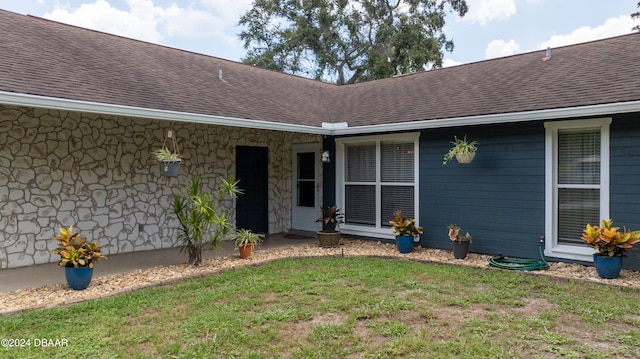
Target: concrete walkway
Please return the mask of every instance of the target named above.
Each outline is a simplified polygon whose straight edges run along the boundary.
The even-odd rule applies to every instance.
[[[187,263],[187,254],[182,252],[177,248],[155,250],[112,255],[108,255],[108,259],[97,262],[94,267],[94,278],[115,274],[129,272],[139,269],[146,269],[161,265],[171,265]],[[51,285],[66,283],[63,269],[55,263],[44,264],[8,269],[0,269],[0,292],[8,292],[22,289],[35,288]],[[291,235],[281,234],[269,235],[261,245],[262,249],[274,248],[299,244],[316,243],[317,239],[309,236],[312,234],[307,233],[303,235]],[[239,253],[234,248],[234,241],[225,241],[220,252],[209,250],[203,251],[203,259],[218,256],[224,256]]]

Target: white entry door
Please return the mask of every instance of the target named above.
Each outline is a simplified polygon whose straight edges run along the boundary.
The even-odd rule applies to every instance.
[[[317,231],[321,229],[321,224],[315,222],[320,216],[320,209],[319,198],[321,194],[319,183],[319,169],[321,165],[319,150],[319,144],[293,144],[292,183],[292,229],[296,230],[311,231]]]

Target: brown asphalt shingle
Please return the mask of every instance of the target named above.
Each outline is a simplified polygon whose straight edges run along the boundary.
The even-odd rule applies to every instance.
[[[321,122],[348,122],[350,127],[356,126],[530,111],[640,100],[640,34],[636,33],[604,40],[551,49],[551,59],[542,61],[546,51],[540,51],[342,87],[267,70],[209,56],[202,55],[0,10],[0,91],[29,94],[118,105],[294,124],[321,126]],[[223,80],[218,78],[221,69]]]

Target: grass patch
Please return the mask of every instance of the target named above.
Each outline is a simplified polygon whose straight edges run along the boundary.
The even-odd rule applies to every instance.
[[[242,268],[203,278],[190,279],[174,286],[144,289],[124,295],[58,308],[36,311],[0,318],[0,338],[31,339],[31,346],[17,347],[0,346],[0,358],[74,358],[83,357],[106,358],[194,358],[331,358],[342,357],[375,358],[403,357],[410,358],[477,358],[498,357],[521,358],[620,358],[640,356],[640,316],[640,294],[637,290],[573,281],[563,281],[522,273],[377,258],[314,258],[277,260],[263,266]],[[67,346],[36,346],[33,339],[65,339]]]

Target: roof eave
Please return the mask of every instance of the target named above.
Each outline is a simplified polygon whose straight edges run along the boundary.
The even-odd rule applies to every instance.
[[[257,120],[198,114],[128,106],[92,102],[50,97],[0,91],[0,104],[41,108],[45,108],[68,111],[74,111],[122,116],[128,116],[142,118],[206,124],[246,128],[313,134],[329,135],[331,131],[320,127],[284,123],[262,120]]]
[[[622,113],[640,112],[640,101],[622,102],[563,108],[486,115],[425,120],[375,125],[361,126],[357,126],[345,128],[337,128],[331,131],[333,135],[344,135],[389,132],[397,132],[426,129],[466,126],[494,124],[524,122],[596,116],[608,115]]]

